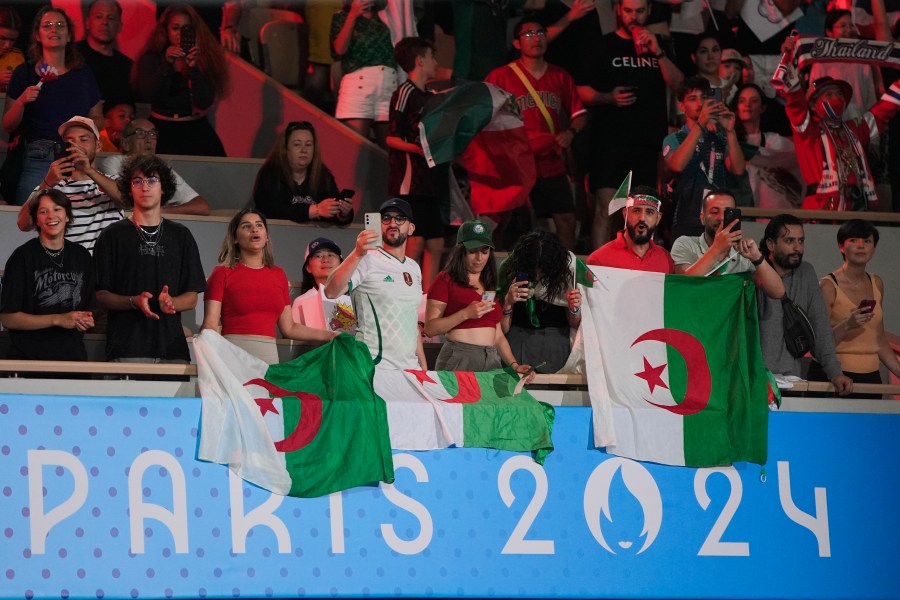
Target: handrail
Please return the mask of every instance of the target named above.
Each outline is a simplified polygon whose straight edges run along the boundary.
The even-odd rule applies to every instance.
[[[790,214],[804,220],[844,221],[863,218],[872,223],[900,223],[900,213],[890,212],[844,211],[811,210],[803,209],[777,209],[754,207],[741,207],[742,214],[750,217],[769,218],[784,213]]]
[[[193,364],[166,364],[98,362],[53,361],[0,360],[0,372],[15,373],[81,373],[123,375],[169,375],[197,377],[197,366]],[[586,376],[581,374],[536,374],[530,385],[565,386],[587,386]],[[834,393],[834,386],[829,382],[800,381],[793,384],[792,392]],[[854,392],[863,393],[900,394],[900,384],[875,384],[855,383]]]

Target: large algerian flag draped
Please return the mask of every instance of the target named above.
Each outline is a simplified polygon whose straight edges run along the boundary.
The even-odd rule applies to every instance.
[[[640,272],[613,268],[591,267],[597,279],[592,288],[584,288],[583,327],[588,386],[592,404],[595,445],[621,456],[667,464],[703,467],[746,461],[762,464],[766,463],[769,381],[760,350],[755,288],[748,274],[705,278]]]
[[[536,462],[541,463],[553,448],[551,436],[555,412],[552,406],[536,401],[525,389],[517,396],[514,391],[519,378],[510,371],[499,369],[483,373],[377,369],[374,380],[376,393],[386,398],[392,448],[418,450],[445,448],[454,445],[458,447],[481,447],[515,451],[532,451]]]
[[[374,367],[366,346],[346,334],[289,362],[270,366],[240,349],[211,330],[204,330],[195,340],[194,348],[198,364],[198,378],[202,401],[199,459],[224,464],[245,480],[282,495],[314,497],[357,486],[384,481],[390,483],[394,478],[385,404],[373,391],[372,380]]]
[[[203,330],[194,343],[202,405],[199,459],[228,465],[241,478],[279,494],[312,497],[365,484],[394,481],[391,449],[428,450],[450,447],[481,447],[532,452],[539,463],[553,449],[551,437],[554,408],[536,401],[527,391],[513,394],[519,376],[505,370],[476,373],[376,369],[366,346],[347,334],[339,335],[335,340],[286,363],[269,366],[210,330]]]
[[[458,157],[468,173],[471,190],[471,205],[475,214],[503,212],[526,204],[536,178],[535,162],[520,112],[513,96],[495,85],[479,82],[468,82],[434,96],[426,103],[420,123],[420,141],[429,166],[449,162]]]

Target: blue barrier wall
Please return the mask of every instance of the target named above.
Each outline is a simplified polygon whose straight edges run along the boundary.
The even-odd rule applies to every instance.
[[[357,595],[380,596],[866,598],[900,597],[900,575],[896,564],[900,525],[896,502],[900,494],[900,415],[775,413],[770,416],[769,464],[698,470],[638,463],[591,450],[590,409],[558,407],[553,452],[542,469],[525,455],[481,449],[394,453],[397,481],[391,486],[359,488],[319,499],[280,498],[230,477],[226,468],[194,460],[200,404],[197,399],[63,397],[0,395],[0,597],[11,598],[255,597]]]

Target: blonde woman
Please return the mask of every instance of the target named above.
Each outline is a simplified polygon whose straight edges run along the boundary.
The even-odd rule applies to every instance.
[[[250,209],[244,209],[235,215],[229,224],[219,257],[220,265],[215,268],[209,278],[204,300],[204,318],[202,329],[218,329],[221,322],[223,336],[249,353],[270,364],[279,362],[276,341],[276,327],[284,337],[301,341],[328,342],[337,334],[332,332],[310,328],[293,321],[286,273],[275,264],[265,216]]]

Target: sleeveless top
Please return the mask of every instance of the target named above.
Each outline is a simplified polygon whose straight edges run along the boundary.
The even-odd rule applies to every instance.
[[[874,310],[873,317],[864,327],[854,329],[840,342],[836,344],[836,353],[843,371],[858,373],[868,373],[880,370],[878,335],[883,325],[882,295],[876,284],[872,281],[873,292],[877,303]],[[836,290],[835,302],[829,309],[830,321],[832,328],[846,320],[851,311],[857,308],[857,304],[851,301],[842,288],[838,285],[835,277],[830,274],[821,279],[830,278]]]

